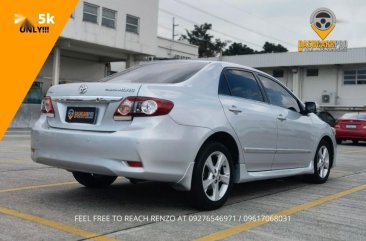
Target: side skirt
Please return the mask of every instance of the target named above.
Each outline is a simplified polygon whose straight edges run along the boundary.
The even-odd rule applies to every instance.
[[[262,180],[292,176],[304,174],[310,174],[314,173],[314,171],[313,160],[308,167],[300,168],[287,169],[277,170],[262,171],[250,172],[247,171],[245,164],[241,164],[240,167],[240,179],[237,183],[249,182],[251,181]]]

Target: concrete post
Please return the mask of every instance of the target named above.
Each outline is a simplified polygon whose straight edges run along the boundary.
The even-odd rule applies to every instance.
[[[219,61],[223,61],[223,51],[221,50],[219,54],[218,59]]]
[[[57,46],[55,46],[53,50],[53,62],[52,79],[52,85],[57,85],[59,84],[60,76],[60,48]]]
[[[292,69],[293,77],[293,85],[292,90],[293,88],[293,92],[296,96],[301,97],[299,96],[300,92],[300,84],[299,77],[300,73],[299,72],[299,68],[294,68]]]
[[[105,71],[104,75],[105,77],[110,75],[111,73],[111,63],[109,62],[110,63],[106,63],[105,66]]]
[[[135,65],[135,59],[134,55],[130,54],[128,54],[127,57],[126,64],[126,68],[129,68]]]
[[[340,82],[339,84],[341,77],[342,79],[341,73],[342,75],[341,66],[342,65],[336,65],[337,71],[336,69],[337,73],[336,81],[335,96],[335,105],[338,105],[339,103],[339,88]]]

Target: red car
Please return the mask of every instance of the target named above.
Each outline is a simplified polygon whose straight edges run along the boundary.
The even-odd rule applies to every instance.
[[[341,144],[343,140],[352,140],[354,144],[357,144],[359,140],[360,141],[366,141],[366,112],[354,112],[350,113],[347,113],[337,120],[335,126],[336,132],[336,136],[337,144]]]

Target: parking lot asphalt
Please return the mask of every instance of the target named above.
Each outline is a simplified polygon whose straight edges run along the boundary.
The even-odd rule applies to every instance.
[[[337,165],[332,171],[327,183],[319,185],[307,183],[300,177],[296,177],[239,184],[235,186],[232,194],[225,206],[218,210],[201,212],[191,208],[187,202],[185,193],[175,191],[168,184],[148,182],[132,184],[122,177],[107,189],[88,189],[75,182],[71,174],[66,171],[34,163],[30,160],[30,130],[8,130],[0,145],[0,241],[31,240],[134,240],[138,241],[147,240],[273,240],[366,240],[366,142],[355,145],[348,142],[338,146],[338,156]]]

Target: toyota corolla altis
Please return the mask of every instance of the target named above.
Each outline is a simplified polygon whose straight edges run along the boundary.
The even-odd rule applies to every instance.
[[[191,202],[195,207],[203,209],[214,209],[222,206],[227,199],[235,183],[297,175],[305,175],[315,183],[324,183],[328,178],[331,169],[335,164],[336,145],[334,129],[317,117],[315,103],[309,102],[304,104],[288,89],[270,75],[248,67],[224,62],[192,61],[163,61],[144,64],[113,75],[99,82],[61,85],[51,87],[43,101],[42,108],[42,115],[33,128],[31,141],[32,159],[36,162],[65,169],[72,172],[76,180],[87,187],[104,187],[113,183],[117,176],[123,176],[134,182],[138,180],[150,180],[170,183],[177,189],[188,191]]]

